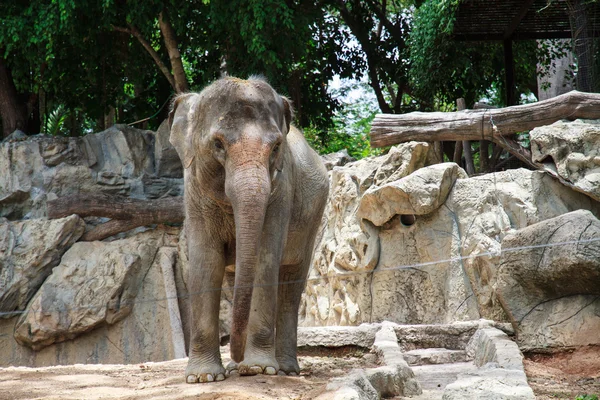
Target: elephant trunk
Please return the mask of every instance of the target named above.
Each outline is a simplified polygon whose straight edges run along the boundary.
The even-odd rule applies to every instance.
[[[233,318],[231,330],[231,357],[236,362],[242,362],[246,343],[247,329],[260,246],[261,237],[271,188],[271,184],[267,167],[256,161],[255,163],[246,163],[236,168],[226,184],[227,191],[233,207],[236,230],[236,263],[235,282],[233,302]]]

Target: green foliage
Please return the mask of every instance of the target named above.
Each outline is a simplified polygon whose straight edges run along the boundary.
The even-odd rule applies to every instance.
[[[333,96],[345,100],[340,108],[335,114],[332,127],[326,131],[312,125],[304,128],[304,134],[311,146],[321,154],[327,154],[346,149],[351,156],[357,159],[380,154],[384,151],[379,149],[371,149],[370,144],[369,133],[373,119],[379,111],[377,104],[374,100],[364,96],[356,98],[352,96],[352,92],[364,95],[368,93],[365,83],[345,83],[338,89],[333,91]]]
[[[58,105],[55,109],[48,113],[45,119],[43,127],[43,133],[54,136],[65,134],[65,122],[68,116],[68,112],[63,105]]]
[[[414,20],[409,40],[411,67],[410,72],[411,84],[418,96],[424,100],[433,99],[443,103],[453,103],[458,98],[464,97],[468,108],[482,97],[492,98],[492,104],[505,107],[506,101],[504,97],[505,89],[504,54],[502,44],[497,42],[454,42],[452,35],[460,0],[427,0],[415,11]],[[515,64],[516,90],[517,96],[521,94],[527,95],[537,90],[536,71],[538,60],[543,55],[542,61],[549,61],[553,55],[545,48],[538,49],[537,41],[514,41],[513,49]],[[436,101],[429,100],[431,105]]]
[[[581,395],[577,396],[575,400],[599,400],[599,399],[598,395],[591,395],[583,394],[585,395]]]

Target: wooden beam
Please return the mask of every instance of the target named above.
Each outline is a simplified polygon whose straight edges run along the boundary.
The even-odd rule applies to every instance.
[[[556,97],[535,103],[495,109],[479,110],[468,110],[457,112],[415,112],[404,114],[378,114],[373,121],[370,134],[372,148],[379,148],[413,140],[430,142],[444,140],[454,141],[459,140],[494,140],[501,136],[506,136],[538,127],[551,124],[561,119],[600,119],[600,94],[572,91]]]
[[[522,4],[519,10],[515,16],[510,22],[505,30],[503,38],[505,40],[511,39],[515,31],[527,13],[534,1],[535,0],[525,0]]]

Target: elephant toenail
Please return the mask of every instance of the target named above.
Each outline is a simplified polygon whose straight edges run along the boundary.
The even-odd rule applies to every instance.
[[[268,375],[275,375],[277,372],[275,368],[273,367],[266,367],[264,371],[265,374]]]
[[[284,371],[280,370],[279,372],[278,370],[278,375],[281,376],[285,376],[287,375]]]
[[[249,372],[252,374],[259,374],[263,372],[263,371],[262,367],[258,366],[253,366],[249,368]]]
[[[186,379],[186,382],[192,384],[192,383],[196,383],[198,382],[198,378],[194,375],[188,375]]]
[[[292,371],[293,372],[291,372],[287,375],[292,376],[297,376],[298,374],[297,373]]]
[[[216,381],[223,381],[225,379],[225,375],[221,373],[222,374],[218,374],[216,378]]]
[[[212,374],[206,374],[206,378],[207,382],[213,382],[214,380],[214,378]]]

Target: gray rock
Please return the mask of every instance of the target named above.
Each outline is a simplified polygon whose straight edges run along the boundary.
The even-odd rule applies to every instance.
[[[405,177],[382,186],[375,186],[371,188],[362,196],[356,217],[367,219],[377,226],[381,226],[397,215],[425,215],[430,214],[439,208],[445,201],[456,180],[460,178],[468,178],[467,173],[455,163],[443,163],[420,169]]]
[[[409,365],[447,364],[461,362],[466,362],[468,359],[467,353],[463,350],[451,350],[444,348],[429,348],[425,349],[421,349],[411,350],[402,354]]]
[[[384,322],[381,329],[377,332],[373,348],[383,362],[385,367],[367,371],[371,382],[378,392],[382,397],[399,396],[399,395],[408,396],[418,395],[422,393],[421,387],[412,370],[405,360],[398,344],[398,339],[394,330],[394,325],[388,322]]]
[[[480,367],[477,371],[459,375],[457,381],[446,386],[443,396],[443,400],[478,399],[501,400],[505,399],[524,400],[535,399],[532,389],[528,385],[522,361],[523,357],[517,345],[503,332],[495,328],[483,328],[476,332],[467,345],[467,352],[473,357],[475,365]]]
[[[75,215],[64,218],[53,220],[31,220],[14,222],[0,221],[0,318],[9,318],[12,312],[24,310],[31,299],[51,272],[53,267],[58,265],[64,252],[81,237],[85,229],[85,224],[82,219]]]
[[[176,151],[169,141],[170,131],[168,119],[163,121],[156,132],[155,137],[154,155],[156,164],[155,172],[157,176],[169,178],[183,178],[183,167]]]
[[[534,400],[535,396],[532,390],[528,385],[524,371],[506,370],[498,368],[491,369],[493,370],[476,372],[471,374],[460,374],[457,381],[446,386],[442,399],[445,400]]]
[[[380,157],[363,159],[332,170],[329,200],[325,210],[322,233],[316,245],[313,266],[301,305],[300,314],[300,323],[304,325],[358,325],[364,322],[370,322],[369,314],[371,305],[370,290],[371,278],[367,273],[373,270],[379,261],[380,252],[378,230],[371,222],[358,220],[355,215],[362,195],[374,184],[382,185],[408,175],[427,163],[431,147],[425,143],[410,142],[390,149],[389,153]],[[341,278],[343,273],[350,273],[352,278]]]
[[[506,236],[502,242],[502,256],[494,286],[497,295],[518,332],[520,346],[527,349],[561,346],[573,346],[593,344],[600,344],[600,337],[594,333],[600,331],[600,239],[600,221],[589,211],[579,210],[537,223]]]
[[[18,129],[17,129],[3,139],[1,142],[10,142],[26,140],[28,136],[22,131]]]
[[[60,263],[42,285],[15,326],[15,338],[17,342],[37,350],[56,342],[68,340],[93,329],[102,323],[113,324],[121,320],[130,313],[141,282],[154,260],[157,250],[164,241],[162,231],[149,231],[126,239],[109,242],[79,242],[72,246],[64,255]]]
[[[138,291],[130,315],[113,324],[101,323],[93,329],[71,340],[56,342],[39,350],[33,350],[29,347],[19,345],[14,338],[14,330],[18,317],[0,320],[0,366],[23,366],[36,367],[41,366],[101,363],[106,364],[132,364],[175,359],[177,355],[168,304],[172,295],[166,293],[161,263],[157,254],[148,272],[137,282]],[[164,234],[164,245],[158,249],[157,253],[171,253],[177,249],[177,230],[173,229],[155,228]],[[156,251],[152,248],[150,253]]]
[[[321,327],[299,327],[298,332],[298,347],[306,346],[313,347],[321,346],[328,347],[357,346],[370,349],[374,342],[376,333],[380,328],[380,324],[363,324],[357,327],[351,326],[341,327],[337,326]]]
[[[534,128],[530,133],[532,157],[533,160],[544,164],[548,171],[558,175],[567,181],[573,184],[575,189],[587,194],[600,202],[600,120],[576,120],[574,121],[558,121],[551,125]]]
[[[337,152],[328,154],[321,156],[322,159],[325,166],[328,171],[331,171],[334,167],[346,165],[350,162],[357,161],[349,155],[347,149],[344,149]]]
[[[182,179],[178,177],[173,156],[165,143],[164,132],[157,134],[158,149],[155,145],[155,132],[135,129],[124,125],[116,125],[105,131],[78,138],[51,137],[42,135],[31,136],[17,141],[13,140],[0,142],[0,189],[0,215],[13,220],[24,218],[40,218],[46,215],[46,200],[82,193],[95,193],[99,192],[143,198],[157,198],[167,195],[179,195],[181,191]],[[157,154],[159,158],[158,162],[154,161]]]

